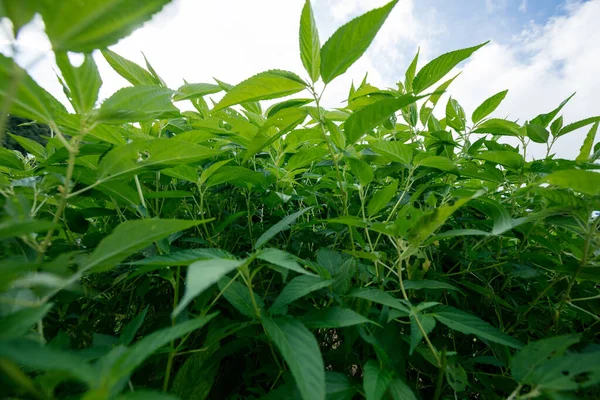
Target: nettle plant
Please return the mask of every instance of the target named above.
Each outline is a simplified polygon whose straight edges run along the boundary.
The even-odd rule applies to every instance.
[[[0,148],[0,229],[0,391],[3,397],[47,399],[358,399],[563,399],[600,397],[600,292],[600,218],[589,217],[600,208],[599,144],[593,145],[600,116],[564,125],[560,112],[565,103],[524,123],[489,117],[507,94],[505,90],[485,100],[469,118],[453,97],[442,110],[433,110],[454,79],[441,80],[482,45],[446,53],[418,69],[418,54],[396,88],[379,89],[366,82],[351,87],[345,107],[327,110],[320,106],[322,92],[363,54],[398,1],[369,12],[342,26],[321,46],[310,3],[306,1],[300,20],[300,49],[306,77],[278,69],[260,73],[234,86],[224,83],[187,83],[172,91],[148,63],[144,68],[106,49],[161,9],[168,0],[95,1],[3,1],[3,15],[11,20],[15,33],[37,13],[41,14],[73,113],[40,87],[10,57],[0,56],[0,94],[3,127],[8,113],[50,126],[46,147],[22,136],[12,136],[29,154]],[[91,54],[96,48],[130,85],[96,105],[101,79]],[[559,159],[550,153],[555,140],[585,126],[592,126],[576,160]],[[547,145],[548,157],[527,162],[526,149],[531,142]],[[86,54],[81,66],[72,66],[67,51]],[[259,101],[301,94],[263,109]],[[523,143],[516,148],[498,140],[508,135]],[[190,101],[196,111],[182,111],[174,105]],[[206,96],[224,94],[216,103]]]

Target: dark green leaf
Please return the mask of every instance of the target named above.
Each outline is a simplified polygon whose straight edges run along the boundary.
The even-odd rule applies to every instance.
[[[160,82],[149,72],[145,69],[137,64],[127,59],[108,49],[102,49],[102,54],[111,67],[120,75],[133,85],[136,86],[160,86]]]
[[[572,189],[581,193],[596,196],[600,195],[600,173],[591,171],[570,169],[568,170],[561,170],[553,173],[543,178],[543,181],[562,188],[568,189]]]
[[[89,272],[100,272],[110,269],[129,256],[134,254],[156,241],[173,233],[185,230],[192,227],[208,222],[209,220],[190,221],[170,219],[149,219],[145,220],[134,220],[125,222],[117,226],[112,233],[102,240],[91,255],[86,264],[85,270]]]
[[[183,297],[179,302],[177,306],[172,313],[172,318],[174,318],[195,298],[211,286],[217,283],[223,277],[230,272],[240,267],[244,264],[245,260],[221,259],[214,259],[202,260],[192,263],[188,268],[186,280],[185,292]]]
[[[381,400],[384,396],[393,378],[391,370],[385,369],[381,369],[376,361],[370,359],[363,367],[364,374],[363,377],[363,386],[366,400]]]
[[[520,342],[512,337],[500,331],[496,328],[484,321],[473,315],[448,306],[439,306],[431,315],[438,321],[452,329],[467,334],[473,334],[483,339],[518,349],[523,346]]]
[[[254,249],[258,249],[263,245],[273,238],[277,234],[290,228],[291,225],[302,215],[311,209],[310,207],[296,212],[285,217],[278,222],[272,226],[259,237],[254,245]]]
[[[325,369],[319,346],[314,336],[301,323],[296,320],[287,318],[263,318],[262,322],[265,330],[283,357],[291,372],[301,393],[304,400],[325,400]]]
[[[301,319],[304,325],[312,329],[322,329],[339,328],[373,322],[352,310],[347,308],[337,307],[329,307],[307,313]]]
[[[288,284],[284,286],[280,293],[270,308],[270,312],[273,314],[280,314],[285,306],[303,297],[314,291],[324,288],[333,284],[333,280],[325,280],[319,277],[302,275],[294,278]]]
[[[160,119],[175,118],[179,116],[179,110],[173,105],[171,98],[174,92],[169,89],[156,86],[140,86],[122,88],[103,102],[96,117],[97,123],[114,124],[121,124],[129,122],[142,122]]]

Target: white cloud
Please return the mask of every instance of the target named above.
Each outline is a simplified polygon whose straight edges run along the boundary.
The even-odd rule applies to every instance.
[[[522,1],[519,7],[519,11],[525,13],[527,12],[527,0],[522,0]]]
[[[565,123],[600,114],[600,107],[597,100],[600,89],[600,54],[593,47],[593,43],[600,43],[600,31],[596,25],[600,15],[600,1],[570,4],[565,15],[553,18],[543,26],[531,25],[512,41],[507,44],[492,43],[477,52],[463,68],[463,73],[450,88],[450,93],[470,112],[487,97],[501,90],[508,89],[510,93],[494,115],[502,117],[507,116],[524,121],[530,119],[541,113],[549,112],[576,90],[576,95],[563,110]],[[587,130],[583,129],[559,139],[553,151],[563,158],[575,158]],[[532,145],[532,155],[537,158],[545,156],[545,145]]]

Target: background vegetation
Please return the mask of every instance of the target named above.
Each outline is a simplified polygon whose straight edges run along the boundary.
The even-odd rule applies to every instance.
[[[106,49],[161,9],[168,0],[65,1],[0,1],[2,14],[12,21],[15,33],[37,13],[42,14],[71,107],[70,111],[37,84],[10,57],[0,56],[1,130],[22,147],[0,149],[0,372],[0,393],[6,398],[67,399],[403,399],[560,399],[599,398],[600,218],[590,217],[600,206],[599,144],[594,144],[600,116],[570,123],[560,116],[568,98],[555,109],[522,122],[492,117],[507,91],[490,96],[469,116],[455,98],[438,105],[454,78],[447,74],[484,44],[444,54],[419,68],[418,53],[395,88],[380,89],[365,81],[351,87],[344,108],[325,109],[319,104],[325,87],[363,55],[397,0],[348,22],[321,45],[309,1],[301,12],[299,38],[305,77],[281,70],[266,71],[233,86],[224,82],[188,83],[172,91],[149,64],[142,67]],[[101,79],[91,54],[96,48],[130,85],[96,105]],[[558,159],[551,153],[555,140],[580,128],[590,129],[576,160]],[[548,157],[530,162],[526,156],[528,145],[546,145]],[[41,135],[22,134],[23,124],[7,114],[37,122]],[[85,53],[82,65],[72,66],[66,51]],[[261,101],[299,94],[265,108]],[[182,111],[174,105],[190,101],[195,111]],[[507,136],[521,144],[512,147],[499,139]],[[223,95],[217,103],[206,96]]]

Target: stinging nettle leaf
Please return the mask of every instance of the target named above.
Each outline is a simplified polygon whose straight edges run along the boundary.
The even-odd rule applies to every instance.
[[[575,161],[587,161],[590,157],[591,150],[598,130],[599,124],[597,121],[592,127],[586,136],[585,140],[580,149],[580,152]]]
[[[12,59],[0,54],[0,104],[6,104],[9,108],[10,114],[44,123],[48,123],[67,113],[65,107],[49,93],[41,87],[28,75],[26,71],[19,67]],[[11,87],[16,83],[16,88]],[[10,97],[9,101],[6,97]]]
[[[370,131],[374,128],[384,123],[389,117],[402,108],[417,101],[420,97],[416,97],[409,95],[404,95],[398,98],[380,100],[363,108],[356,112],[352,113],[350,117],[344,122],[344,132],[349,144],[355,144],[362,136]]]
[[[424,66],[417,74],[413,82],[413,91],[416,95],[434,84],[441,79],[462,61],[471,56],[474,52],[488,43],[488,41],[479,45],[446,53],[436,58]]]
[[[436,320],[454,330],[467,334],[473,334],[483,339],[518,349],[523,346],[520,342],[512,337],[502,332],[488,323],[473,315],[459,310],[449,306],[440,306],[434,310],[431,314]]]
[[[302,396],[303,400],[325,400],[325,369],[324,364],[318,343],[312,333],[297,320],[288,318],[281,317],[272,319],[268,318],[263,318],[262,323],[267,333],[283,357],[290,370],[298,388]]]
[[[302,62],[312,81],[315,82],[319,79],[320,72],[321,56],[320,54],[321,48],[318,31],[311,6],[310,0],[306,0],[301,16],[299,37],[300,39],[300,53]]]
[[[94,108],[102,82],[97,66],[91,54],[85,54],[84,61],[79,67],[74,67],[71,63],[66,53],[60,52],[56,52],[56,62],[62,73],[65,82],[68,87],[70,100],[76,112],[81,114],[85,114],[89,112]]]
[[[384,396],[393,378],[391,369],[381,369],[376,361],[370,359],[363,367],[364,374],[363,379],[363,386],[366,400],[381,400]]]
[[[595,196],[600,195],[600,173],[591,171],[572,169],[564,170],[557,171],[545,177],[542,181],[562,188],[574,190],[584,194]]]
[[[176,92],[173,97],[173,101],[191,100],[196,99],[203,96],[220,92],[224,90],[218,85],[206,83],[186,83],[178,88]]]
[[[173,233],[185,230],[190,228],[211,221],[207,220],[192,221],[169,219],[148,219],[144,220],[133,220],[122,223],[115,228],[112,233],[103,239],[98,245],[87,261],[85,270],[92,273],[105,271],[110,269],[129,256],[134,254],[148,246],[155,241],[165,237]]]
[[[254,245],[254,249],[258,249],[265,244],[270,240],[277,234],[290,228],[291,225],[302,215],[311,209],[313,207],[308,207],[287,216],[282,219],[278,222],[272,226],[259,237]]]
[[[325,43],[321,49],[321,77],[325,83],[329,83],[336,77],[342,74],[355,62],[361,57],[370,45],[379,30],[398,1],[394,0],[382,7],[370,11],[356,18],[339,28]]]
[[[157,170],[179,165],[192,164],[208,159],[220,153],[220,151],[186,142],[169,139],[154,139],[156,140],[139,141],[127,144],[113,149],[103,158],[98,167],[97,180],[123,179],[139,173],[142,169]]]
[[[122,124],[130,122],[143,122],[161,119],[175,118],[180,116],[180,112],[173,104],[171,100],[174,91],[169,89],[156,86],[141,86],[137,86],[124,88],[119,90],[103,102],[96,116],[96,122],[108,124]]]
[[[137,64],[131,61],[108,49],[103,49],[101,52],[105,59],[114,70],[134,86],[160,86],[160,82],[149,72],[145,69]]]
[[[509,90],[505,90],[495,94],[487,99],[480,105],[474,111],[471,118],[473,123],[476,124],[495,110],[505,98]]]
[[[172,318],[174,318],[196,297],[211,286],[217,283],[223,277],[230,272],[243,265],[246,260],[218,259],[209,259],[194,262],[188,267],[186,281],[185,292],[183,297],[172,313]]]
[[[306,89],[306,83],[294,73],[280,70],[270,70],[253,76],[231,88],[214,108],[213,112],[236,104],[273,99],[290,95]]]
[[[54,50],[80,52],[88,53],[95,49],[101,49],[116,43],[120,39],[128,35],[162,9],[171,0],[64,0],[58,3],[53,0],[41,0],[41,11],[46,31]]]
[[[322,278],[314,276],[303,275],[294,278],[283,288],[271,307],[269,311],[273,314],[279,314],[285,306],[305,296],[314,291],[324,288],[333,284],[333,280],[323,280]]]
[[[393,180],[390,184],[379,190],[371,197],[371,199],[367,205],[367,211],[369,216],[372,217],[376,215],[380,211],[385,208],[394,196],[395,196],[398,189],[398,180]]]

